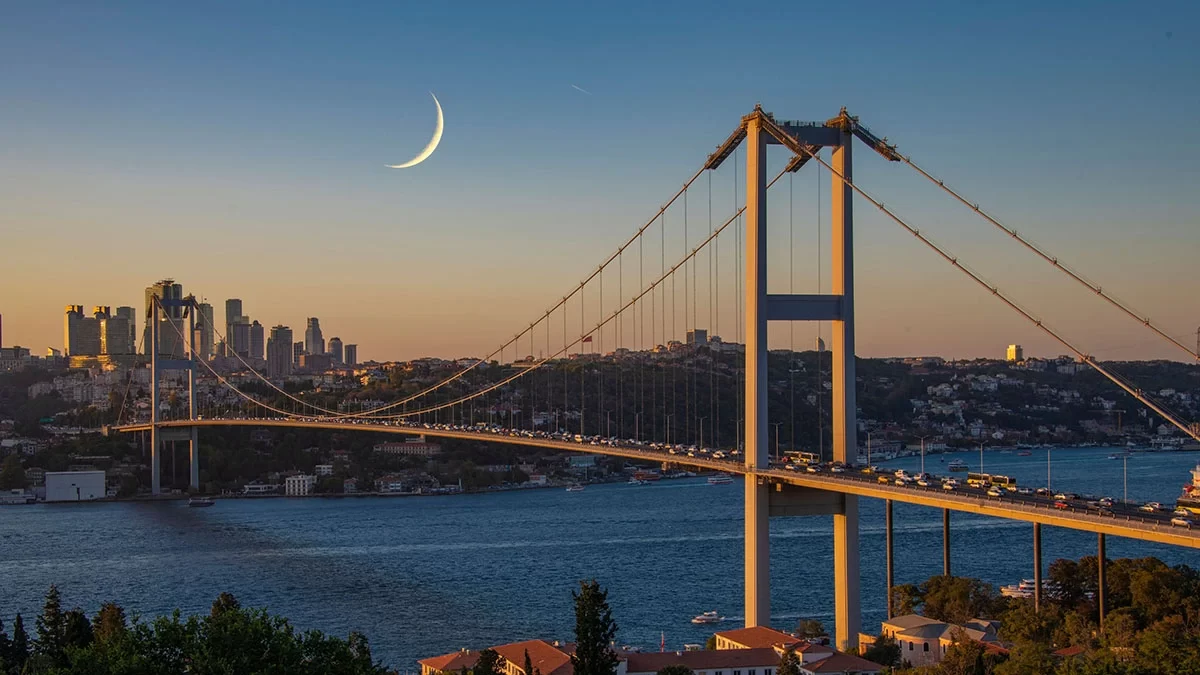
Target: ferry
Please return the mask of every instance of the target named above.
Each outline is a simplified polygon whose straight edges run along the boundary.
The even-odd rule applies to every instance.
[[[187,506],[192,507],[212,507],[215,503],[210,497],[193,497],[188,500]]]
[[[627,484],[637,486],[649,485],[651,483],[646,480],[640,479],[635,476],[630,479]]]
[[[0,492],[0,505],[17,505],[32,504],[36,502],[36,496],[30,493],[26,493],[21,489],[13,489],[10,491],[4,492]]]
[[[1191,471],[1192,477],[1192,481],[1190,485],[1184,485],[1182,493],[1176,503],[1176,508],[1186,510],[1193,514],[1200,515],[1200,464],[1199,464]]]
[[[574,484],[567,487],[566,490],[568,492],[581,492],[586,488],[580,484]]]
[[[718,485],[731,484],[734,480],[727,474],[718,474],[708,478],[707,481],[709,485]]]
[[[1001,595],[1005,597],[1016,598],[1032,598],[1037,586],[1035,581],[1031,579],[1024,579],[1018,584],[1009,584],[1000,588]],[[1053,593],[1058,587],[1051,580],[1043,579],[1042,584],[1043,593]]]
[[[695,617],[690,621],[694,624],[711,624],[720,622],[724,619],[715,611],[707,611]]]
[[[947,465],[950,472],[964,472],[969,471],[969,466],[963,459],[954,459]]]

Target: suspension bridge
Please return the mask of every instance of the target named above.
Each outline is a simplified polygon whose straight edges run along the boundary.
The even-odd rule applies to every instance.
[[[838,647],[852,650],[860,629],[858,523],[858,497],[885,499],[889,612],[892,581],[892,502],[912,503],[943,510],[944,572],[950,574],[951,510],[1031,522],[1034,534],[1035,603],[1041,604],[1041,525],[1097,532],[1102,590],[1106,534],[1200,549],[1200,531],[1174,525],[1169,516],[1126,509],[1098,509],[1041,495],[912,484],[858,466],[858,407],[856,403],[853,206],[856,196],[931,249],[940,258],[1164,420],[1200,441],[1200,428],[1085,351],[854,182],[852,155],[856,139],[887,161],[905,165],[1068,278],[1196,361],[1200,356],[1145,316],[967,199],[842,110],[835,118],[817,122],[783,121],[756,107],[661,208],[565,295],[492,352],[400,399],[367,407],[329,409],[291,393],[243,359],[236,379],[196,355],[196,300],[154,299],[147,317],[152,345],[159,345],[164,330],[185,344],[185,358],[167,358],[152,349],[149,418],[125,402],[112,432],[150,434],[152,493],[160,493],[160,455],[164,440],[186,441],[190,448],[190,486],[199,488],[198,429],[219,426],[311,428],[430,436],[600,454],[742,475],[745,489],[744,593],[746,626],[769,625],[769,517],[827,514],[833,517],[835,629]],[[806,431],[797,423],[796,372],[794,323],[828,323],[831,330],[830,402],[831,440],[824,472],[798,472],[771,461],[769,426],[788,425],[790,449]],[[820,262],[817,293],[797,293],[791,176],[810,164],[829,177],[829,290],[825,293]],[[788,293],[768,291],[768,191],[788,175]],[[770,380],[768,322],[786,322],[791,349],[785,382]],[[160,386],[168,370],[186,375],[187,406],[176,418],[164,418]],[[768,146],[779,146],[786,155],[777,174],[768,175]],[[732,190],[717,192],[712,175],[732,173]],[[175,307],[182,307],[187,326],[163,318]],[[826,386],[824,368],[818,359],[816,387],[819,399]],[[722,354],[745,360],[741,368],[728,369]],[[734,339],[718,342],[715,335],[725,331]],[[772,408],[786,419],[769,420]]]

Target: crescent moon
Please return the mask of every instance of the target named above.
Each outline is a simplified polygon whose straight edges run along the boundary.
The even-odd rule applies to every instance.
[[[435,129],[432,137],[427,146],[416,156],[412,159],[404,163],[395,165],[386,165],[387,168],[400,169],[412,167],[421,163],[431,156],[438,146],[442,137],[444,128],[444,121],[443,112],[439,102],[435,95],[431,92],[437,111],[437,119]]]

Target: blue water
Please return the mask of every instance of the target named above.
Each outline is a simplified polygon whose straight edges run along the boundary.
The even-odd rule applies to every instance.
[[[637,487],[614,483],[571,494],[559,489],[430,498],[224,500],[208,509],[190,509],[181,503],[107,503],[0,508],[0,616],[37,613],[47,585],[57,582],[68,604],[92,612],[110,598],[147,617],[170,611],[204,612],[218,593],[231,590],[244,603],[288,616],[297,627],[344,635],[354,629],[368,634],[376,656],[400,670],[416,670],[416,659],[458,649],[530,638],[569,639],[573,623],[571,592],[578,579],[595,577],[608,587],[621,643],[656,648],[662,631],[669,646],[702,641],[712,631],[688,622],[696,614],[714,608],[727,617],[726,627],[735,627],[741,618],[741,485],[709,486],[700,478]],[[832,629],[832,550],[830,517],[772,519],[772,612],[775,625],[790,629],[801,616],[821,619]],[[1030,524],[954,513],[952,545],[953,571],[1003,585],[1032,575]],[[896,504],[896,583],[921,581],[941,571],[941,512]],[[1052,459],[1054,487],[1122,497],[1122,462],[1107,460],[1108,450],[1056,450]],[[874,628],[885,613],[883,504],[863,499],[861,534],[864,627]],[[1139,454],[1129,460],[1129,498],[1173,502],[1198,457],[1195,453]],[[1045,451],[1026,457],[988,451],[984,467],[1034,486],[1045,483]],[[1044,527],[1044,560],[1093,554],[1097,540],[1090,534]],[[1156,555],[1169,562],[1200,566],[1200,556],[1192,551],[1110,537],[1110,557]],[[959,456],[977,468],[978,452],[927,457],[926,470],[944,473],[944,462]],[[918,458],[888,462],[889,467],[918,469]]]

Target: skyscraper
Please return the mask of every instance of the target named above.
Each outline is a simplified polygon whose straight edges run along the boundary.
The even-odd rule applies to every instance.
[[[1010,344],[1007,349],[1006,358],[1007,362],[1019,362],[1024,360],[1022,345]]]
[[[249,330],[249,357],[255,359],[264,359],[264,327],[256,320],[251,323]]]
[[[86,317],[83,313],[83,305],[67,305],[65,309],[64,324],[64,353],[68,356],[94,356],[101,354],[100,320],[93,317]]]
[[[134,353],[134,346],[130,339],[131,333],[127,318],[111,315],[109,307],[93,307],[93,315],[99,326],[100,348],[100,354],[109,355],[125,355]]]
[[[227,352],[224,356],[233,356],[232,350],[235,348],[235,342],[233,338],[234,324],[242,315],[242,300],[233,298],[225,301],[225,327],[224,338]]]
[[[169,358],[183,358],[185,342],[183,335],[185,328],[183,317],[184,308],[180,306],[166,306],[158,317],[160,323],[158,353]],[[181,284],[176,283],[171,279],[165,279],[145,288],[145,316],[151,317],[152,298],[157,297],[163,300],[183,300],[183,289]],[[143,335],[144,353],[150,355],[153,348],[151,342],[151,326],[147,322]]]
[[[299,367],[302,355],[304,354],[304,342],[295,342],[293,346],[293,367]]]
[[[353,366],[357,365],[357,344],[346,344],[344,348],[344,364],[348,366]]]
[[[136,349],[138,345],[136,326],[137,328],[136,312],[135,308],[127,306],[121,306],[116,309],[115,316],[123,319],[127,322],[129,333],[129,344],[131,345],[130,354],[136,353]]]
[[[281,377],[292,373],[294,355],[293,332],[288,326],[278,325],[270,329],[270,334],[266,344],[268,375],[272,377]]]
[[[215,328],[214,319],[214,309],[212,305],[208,303],[199,303],[199,314],[196,325],[199,333],[198,348],[199,357],[205,360],[209,360],[213,357]]]
[[[250,349],[251,337],[250,332],[251,324],[249,318],[245,316],[239,316],[234,319],[231,325],[230,344],[233,354],[244,358],[250,358]]]
[[[335,336],[329,340],[328,347],[328,351],[333,365],[341,365],[343,362],[343,344],[339,337]]]
[[[307,326],[305,334],[305,350],[307,354],[325,354],[325,344],[319,323],[319,319],[315,317],[311,317],[307,319]]]

